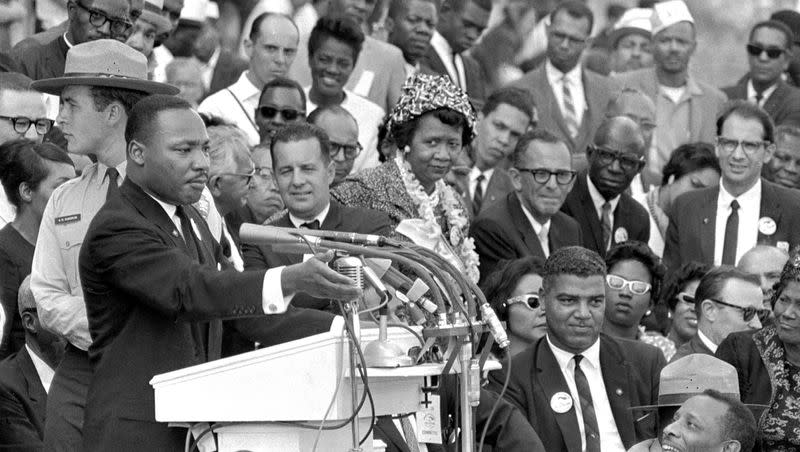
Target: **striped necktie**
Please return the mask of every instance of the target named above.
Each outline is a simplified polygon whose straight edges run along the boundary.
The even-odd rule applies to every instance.
[[[569,78],[565,75],[561,78],[564,109],[564,119],[567,127],[572,138],[577,137],[579,126],[575,107],[570,88],[569,87]]]

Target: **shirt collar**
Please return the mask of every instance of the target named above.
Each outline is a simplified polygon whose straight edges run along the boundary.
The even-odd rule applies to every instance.
[[[98,161],[97,164],[98,179],[97,183],[99,187],[106,183],[106,172],[109,167],[106,165]],[[125,179],[126,173],[127,161],[124,161],[115,167],[118,171],[119,177],[118,183],[120,183]]]
[[[703,344],[710,349],[712,353],[716,353],[716,351],[718,347],[718,345],[713,343],[714,342],[698,329],[697,333],[699,338]]]
[[[172,204],[167,203],[161,200],[149,193],[149,192],[145,191],[148,195],[160,205],[167,215],[171,222],[173,217],[176,213],[177,206]]]
[[[219,59],[221,52],[221,47],[217,46],[214,52],[205,65],[205,67],[211,68],[215,68],[216,65]]]
[[[545,64],[545,69],[548,80],[552,86],[561,81],[561,80],[565,75],[571,85],[580,85],[582,81],[582,71],[580,63],[574,68],[565,74],[553,66],[548,58]]]
[[[768,88],[762,92],[761,96],[762,102],[768,98],[769,98],[772,93],[777,89],[779,82],[776,82]],[[747,86],[747,99],[755,98],[756,94],[756,91],[752,83],[752,79],[748,79]]]
[[[315,220],[318,220],[321,227],[325,220],[327,216],[330,209],[330,201],[326,206],[317,216],[310,220],[306,220],[298,218],[289,211],[289,218],[292,224],[299,228],[303,223],[311,222]]]
[[[721,180],[720,183],[720,189],[718,199],[718,206],[722,206],[729,207],[732,201],[736,199],[740,205],[755,203],[755,205],[760,205],[761,193],[762,189],[761,178],[759,178],[754,186],[736,198],[726,190]]]
[[[242,73],[237,82],[230,86],[229,90],[231,90],[236,97],[241,100],[247,99],[251,97],[260,95],[261,90],[256,87],[248,78],[249,70]]]
[[[435,30],[430,42],[431,47],[441,56],[445,56],[452,59],[453,52],[452,48],[444,37]]]
[[[54,376],[54,369],[52,368],[33,351],[28,344],[24,344],[32,361],[43,386],[45,388],[45,392],[49,392],[49,389]]]
[[[494,168],[492,168],[482,171],[475,166],[473,166],[470,171],[469,178],[470,182],[476,182],[479,175],[483,174],[486,181],[490,180],[494,172]]]
[[[568,366],[576,354],[562,349],[556,346],[551,340],[548,333],[546,337],[548,344],[556,359],[562,372],[566,371]],[[587,361],[596,369],[600,369],[599,353],[600,351],[600,339],[599,338],[588,348],[579,354],[583,355],[585,361]]]
[[[600,193],[593,183],[591,179],[587,173],[587,183],[589,192],[596,209],[601,210],[603,205],[607,202],[610,202],[612,212],[616,210],[616,207],[620,199],[621,195],[618,195],[610,200],[606,200]]]
[[[549,219],[543,224],[541,224],[535,219],[531,213],[525,206],[525,205],[520,202],[523,211],[533,228],[538,237],[544,227],[549,231],[551,220]]]

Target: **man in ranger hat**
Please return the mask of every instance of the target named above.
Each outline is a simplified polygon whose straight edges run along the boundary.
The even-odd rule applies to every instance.
[[[72,180],[55,190],[43,214],[32,265],[31,285],[41,322],[46,328],[65,338],[68,343],[64,359],[57,369],[48,398],[45,433],[45,451],[80,450],[84,405],[91,372],[87,351],[91,341],[77,265],[80,247],[91,220],[109,196],[114,196],[125,175],[125,146],[124,131],[130,109],[143,97],[153,93],[176,94],[179,90],[172,86],[147,80],[147,61],[144,55],[117,40],[101,39],[77,45],[68,51],[63,76],[33,82],[32,87],[42,92],[60,97],[60,108],[57,120],[65,135],[69,152],[81,155],[94,155],[98,161],[83,170],[81,177]]]

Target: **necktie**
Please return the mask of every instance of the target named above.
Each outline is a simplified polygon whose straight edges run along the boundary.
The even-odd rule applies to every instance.
[[[180,220],[183,238],[190,256],[194,259],[199,262],[199,256],[198,249],[190,221],[191,221],[185,211],[185,206],[179,205],[176,209],[176,215]]]
[[[419,452],[420,450],[417,437],[415,432],[411,423],[410,416],[402,416],[400,420],[406,442],[409,448],[410,452]]]
[[[763,93],[759,92],[756,92],[755,96],[755,100],[756,106],[761,106],[761,102],[763,99]]]
[[[119,173],[116,168],[112,167],[108,167],[106,171],[106,175],[108,179],[108,185],[106,195],[106,200],[111,199],[119,195],[119,188],[118,183]]]
[[[605,202],[602,207],[601,225],[602,229],[603,249],[606,250],[608,249],[610,244],[611,234],[612,227],[610,213],[611,215],[611,205],[609,202]]]
[[[463,90],[466,88],[462,82],[460,78],[457,61],[458,57],[458,53],[453,53],[452,56],[452,61],[454,72],[455,77],[453,81],[457,85]]]
[[[599,430],[591,393],[587,377],[580,367],[580,363],[584,357],[581,355],[574,355],[575,367],[574,376],[582,413],[584,426],[586,445],[585,452],[601,452]]]
[[[550,253],[549,244],[549,240],[548,236],[549,232],[549,227],[543,225],[538,235],[538,238],[540,242],[545,258],[549,257]]]
[[[320,224],[319,220],[316,219],[310,222],[303,223],[299,226],[302,228],[305,228],[313,230],[319,230],[320,228]]]
[[[482,173],[477,176],[476,182],[476,186],[474,191],[473,202],[473,210],[476,215],[480,212],[483,200],[483,188],[482,184],[486,177]]]
[[[738,214],[739,204],[735,199],[730,203],[731,211],[726,223],[722,257],[721,263],[724,265],[735,265],[738,237],[738,232],[739,218]]]
[[[564,119],[571,137],[576,137],[578,133],[578,124],[576,112],[573,99],[569,87],[569,82],[566,75],[561,79],[562,85],[562,90],[564,109]]]

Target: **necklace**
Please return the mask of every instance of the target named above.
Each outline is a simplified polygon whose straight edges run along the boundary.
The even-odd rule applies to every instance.
[[[476,252],[473,239],[467,236],[469,224],[467,216],[454,190],[440,179],[435,182],[433,193],[428,195],[401,154],[399,152],[394,159],[399,170],[405,188],[416,207],[421,218],[429,228],[444,236],[463,265],[464,272],[469,279],[476,283],[479,278],[479,260]],[[436,218],[435,209],[437,205],[441,207],[446,219],[448,230],[448,234],[442,234],[441,228]]]

